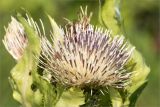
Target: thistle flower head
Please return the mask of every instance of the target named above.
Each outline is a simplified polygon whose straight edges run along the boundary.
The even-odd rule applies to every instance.
[[[13,16],[11,19],[11,23],[9,23],[8,28],[4,30],[6,30],[6,33],[4,37],[3,42],[7,50],[13,57],[13,58],[17,60],[20,59],[23,54],[24,50],[24,49],[27,45],[28,40],[27,39],[25,35],[24,28]]]
[[[115,36],[117,37],[111,37],[111,34],[109,30],[104,30],[101,28],[96,27],[90,24],[90,16],[87,16],[87,10],[84,12],[82,8],[80,16],[78,21],[67,26],[64,31],[63,35],[60,35],[58,39],[52,38],[53,43],[57,43],[56,46],[49,42],[46,37],[42,37],[41,42],[42,50],[42,54],[40,62],[51,74],[54,78],[54,80],[68,86],[72,86],[83,87],[89,85],[96,87],[99,86],[104,86],[123,87],[127,85],[130,75],[124,67],[126,63],[130,58],[133,49],[129,48],[123,37]]]

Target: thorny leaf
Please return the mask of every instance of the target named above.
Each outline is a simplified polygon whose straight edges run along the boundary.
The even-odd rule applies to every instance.
[[[40,91],[43,97],[42,98],[40,103],[38,103],[42,105],[40,106],[47,107],[54,107],[58,100],[63,90],[63,86],[62,88],[61,86],[57,84],[57,87],[53,87],[53,86],[50,82],[46,80],[41,76],[39,75],[37,70],[40,70],[37,68],[38,64],[38,59],[34,58],[37,57],[38,57],[40,53],[40,41],[38,35],[35,35],[35,31],[34,33],[33,28],[30,27],[24,18],[20,17],[19,18],[19,19],[26,30],[28,36],[29,42],[30,40],[28,48],[30,49],[32,49],[33,46],[33,51],[31,50],[30,51],[26,49],[27,52],[31,52],[32,54],[32,61],[34,60],[35,64],[31,65],[34,66],[31,70],[32,75],[33,79],[33,84],[35,84]],[[30,60],[26,65],[28,64],[28,63],[32,64]],[[34,42],[34,41],[37,41],[35,45]],[[36,53],[37,52],[39,53]]]
[[[31,27],[25,22],[23,18],[19,17],[19,19],[24,23],[22,23],[25,29],[26,35],[28,39],[28,46],[27,46],[23,55],[21,59],[19,60],[18,61],[16,65],[11,71],[11,75],[10,80],[14,89],[13,93],[13,97],[17,100],[25,107],[30,107],[34,106],[37,107],[41,105],[42,93],[41,95],[40,90],[35,91],[37,92],[32,91],[31,87],[34,79],[33,78],[30,74],[31,73],[36,72],[37,67],[37,63],[38,63],[35,59],[34,55],[32,54],[38,55],[40,52],[40,48],[39,39],[37,35],[35,35],[35,34]]]
[[[113,35],[121,34],[121,30],[120,25],[121,18],[119,10],[119,6],[118,8],[120,0],[105,0],[105,2],[102,8],[101,14],[100,12],[99,14],[101,15],[101,19],[102,25],[103,25],[109,29],[110,30],[112,30]]]

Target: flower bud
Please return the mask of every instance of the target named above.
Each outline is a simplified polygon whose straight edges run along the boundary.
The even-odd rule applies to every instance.
[[[3,42],[5,46],[5,47],[10,54],[11,54],[14,59],[18,60],[22,57],[24,50],[27,45],[28,40],[27,40],[24,30],[24,28],[21,23],[20,23],[13,17],[11,17],[11,22],[9,24],[7,30],[6,28],[6,33],[4,37]]]

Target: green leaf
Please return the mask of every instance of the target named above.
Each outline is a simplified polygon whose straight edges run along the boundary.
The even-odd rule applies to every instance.
[[[19,20],[20,20],[22,24],[25,29],[26,35],[28,39],[28,46],[27,46],[23,55],[21,59],[19,60],[18,61],[16,65],[11,71],[11,75],[10,80],[13,87],[13,97],[18,101],[25,107],[38,107],[41,105],[42,95],[40,92],[40,90],[38,90],[34,92],[31,87],[33,83],[33,77],[29,74],[35,72],[36,72],[38,61],[36,60],[34,55],[38,55],[39,57],[40,49],[40,44],[39,39],[35,32],[33,30],[28,24],[26,21],[26,20],[19,16]]]
[[[85,101],[83,91],[79,89],[75,88],[71,88],[67,90],[63,92],[63,93],[55,107],[78,107],[83,104],[84,104],[84,99]]]
[[[34,33],[33,28],[30,27],[24,18],[20,17],[19,18],[19,19],[24,27],[26,31],[28,36],[27,36],[29,40],[29,45],[27,49],[26,50],[28,56],[29,52],[31,52],[32,56],[32,60],[28,61],[27,66],[29,62],[30,65],[31,64],[32,64],[33,68],[31,70],[30,68],[32,75],[32,85],[36,85],[34,86],[40,91],[42,96],[41,101],[39,104],[41,104],[41,106],[48,107],[54,107],[62,93],[64,88],[61,86],[57,84],[56,83],[56,87],[55,87],[48,81],[44,79],[43,74],[42,76],[38,74],[38,70],[41,70],[37,67],[38,65],[38,60],[34,56],[39,57],[40,53],[40,41],[38,35],[35,35],[35,31]],[[30,63],[32,61],[36,63],[34,64]],[[28,57],[27,55],[26,58]],[[32,103],[31,105],[33,106]]]
[[[141,54],[135,49],[131,57],[131,60],[125,65],[128,66],[128,67],[134,65],[133,69],[129,72],[133,72],[131,79],[131,84],[124,89],[126,91],[122,92],[124,91],[119,92],[119,93],[116,90],[109,90],[114,92],[110,92],[111,97],[111,101],[113,102],[112,106],[114,106],[114,103],[120,106],[124,106],[135,105],[136,100],[138,97],[132,97],[134,96],[141,93],[144,87],[143,87],[147,80],[147,77],[150,71],[149,67],[145,64],[144,59],[143,59]],[[107,27],[110,31],[111,29],[113,33],[113,37],[115,35],[119,35],[123,33],[123,28],[122,18],[120,14],[119,8],[120,0],[105,0],[105,2],[102,8],[102,12],[100,13],[101,15],[100,22],[103,22],[103,25]],[[129,43],[130,47],[134,47],[130,44]],[[121,99],[119,95],[119,94],[120,93],[121,97]],[[134,98],[134,100],[132,99]],[[121,100],[122,98],[122,102]]]
[[[120,23],[121,18],[120,15],[118,4],[119,4],[120,0],[105,0],[105,2],[102,8],[102,12],[100,13],[101,15],[101,23],[102,21],[104,26],[105,26],[110,30],[112,30],[113,35],[121,34]]]
[[[134,68],[133,69],[134,72],[132,77],[131,79],[133,84],[127,88],[128,92],[131,93],[132,93],[138,89],[138,87],[139,87],[146,82],[147,77],[150,71],[150,68],[145,64],[144,60],[141,55],[136,49],[133,53],[133,55],[131,57],[132,60],[128,63],[128,65],[131,64],[135,63],[136,64]]]
[[[123,101],[121,97],[119,92],[117,92],[119,91],[111,87],[108,88],[110,89],[108,89],[111,100],[112,104],[112,107],[121,107],[123,105]]]
[[[139,96],[143,90],[146,86],[147,85],[147,81],[145,82],[132,94],[129,99],[130,101],[129,107],[135,107],[135,104]]]

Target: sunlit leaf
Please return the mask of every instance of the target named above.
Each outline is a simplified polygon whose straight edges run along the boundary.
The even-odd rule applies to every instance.
[[[110,30],[112,30],[113,35],[121,34],[122,30],[121,32],[120,26],[120,22],[121,18],[120,13],[118,6],[120,0],[105,0],[105,2],[102,8],[101,17],[103,25],[105,26]]]
[[[42,101],[42,93],[41,95],[40,90],[38,90],[35,92],[33,91],[31,87],[33,83],[33,77],[29,74],[36,72],[37,67],[37,63],[39,63],[35,59],[34,55],[39,55],[40,51],[40,45],[38,36],[37,36],[33,30],[27,23],[23,18],[19,17],[20,21],[24,23],[21,24],[24,26],[27,38],[28,38],[28,46],[27,46],[23,55],[21,59],[19,60],[18,61],[15,67],[12,69],[11,74],[10,80],[14,82],[12,82],[14,86],[14,88],[13,97],[17,100],[24,106],[29,107],[35,106],[40,106]]]
[[[78,107],[83,104],[84,104],[84,95],[82,90],[73,88],[71,88],[66,91],[64,91],[57,104],[56,103],[56,107]]]

